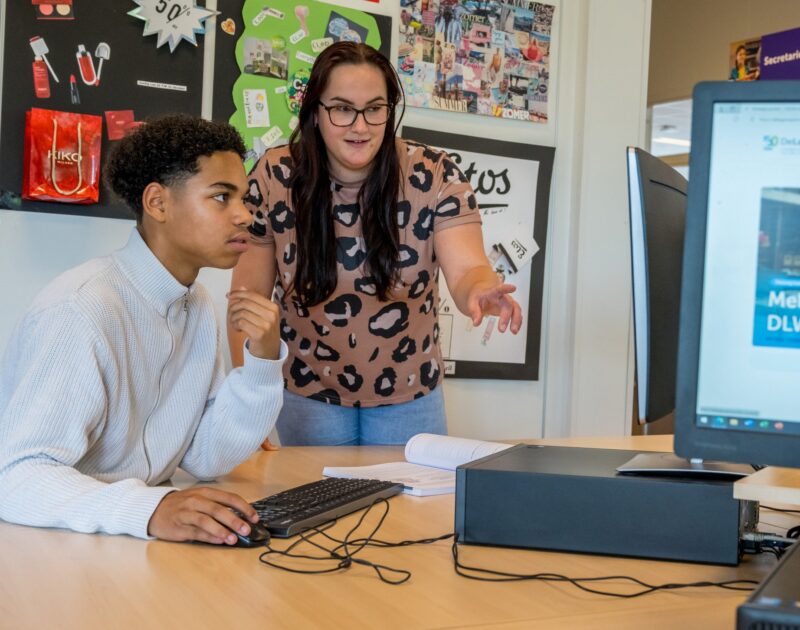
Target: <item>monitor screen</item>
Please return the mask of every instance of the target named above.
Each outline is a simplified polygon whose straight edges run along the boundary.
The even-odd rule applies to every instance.
[[[678,455],[747,463],[800,466],[800,82],[777,81],[771,82],[699,84],[695,89],[681,317],[677,413],[675,451]]]

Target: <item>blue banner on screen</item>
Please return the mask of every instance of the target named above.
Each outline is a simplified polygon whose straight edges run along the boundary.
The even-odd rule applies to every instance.
[[[754,345],[793,348],[800,348],[800,235],[800,188],[762,188],[758,241],[758,259],[753,340]]]

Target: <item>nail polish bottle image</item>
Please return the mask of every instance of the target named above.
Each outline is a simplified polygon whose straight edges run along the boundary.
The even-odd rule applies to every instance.
[[[93,60],[89,52],[85,49],[84,45],[79,45],[76,55],[82,80],[87,85],[94,85],[97,80]]]
[[[32,65],[33,73],[33,77],[35,93],[38,98],[50,98],[50,90],[48,70],[46,65],[41,56],[36,56]]]

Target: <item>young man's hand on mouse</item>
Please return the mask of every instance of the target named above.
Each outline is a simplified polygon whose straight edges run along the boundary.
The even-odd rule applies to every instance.
[[[199,541],[209,543],[234,545],[237,541],[236,531],[244,535],[250,534],[251,524],[258,522],[259,518],[252,506],[238,495],[212,488],[202,487],[169,493],[164,497],[153,513],[148,525],[148,534],[160,539],[172,541]],[[232,510],[235,510],[250,522],[249,524]]]

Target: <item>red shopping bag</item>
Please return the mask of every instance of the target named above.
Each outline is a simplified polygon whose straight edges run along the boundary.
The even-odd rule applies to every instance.
[[[97,116],[34,108],[26,114],[22,195],[23,199],[81,204],[89,204],[98,202],[100,185],[99,173],[102,132],[102,119]]]

